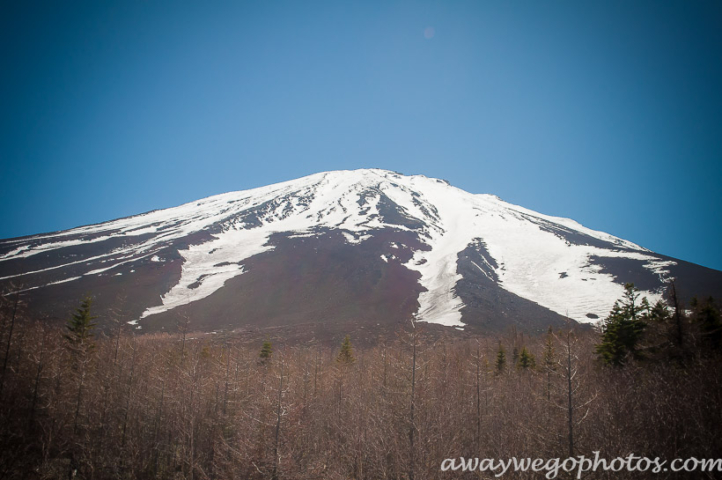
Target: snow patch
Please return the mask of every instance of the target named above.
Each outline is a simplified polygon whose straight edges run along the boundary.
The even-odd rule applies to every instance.
[[[286,236],[290,239],[293,238],[307,238],[314,237],[317,235],[313,232],[295,232]]]
[[[40,253],[72,246],[101,242],[111,238],[111,236],[101,236],[90,239],[78,239],[36,244],[34,245],[28,244],[21,246],[10,252],[4,255],[0,256],[0,261],[16,258],[26,258]]]
[[[77,277],[72,277],[65,279],[57,281],[51,282],[45,285],[46,286],[55,285],[69,282],[80,279],[83,277],[81,276],[75,276]]]
[[[203,244],[190,246],[188,250],[179,251],[184,259],[180,280],[170,291],[161,297],[162,304],[147,309],[142,313],[141,318],[160,313],[207,297],[223,286],[227,280],[244,273],[244,266],[237,263],[252,256],[272,249],[273,247],[266,244],[268,237],[268,232],[261,229],[230,231],[218,235],[215,240]]]
[[[342,233],[346,241],[346,243],[351,244],[359,244],[366,240],[370,239],[373,235],[368,234],[355,236],[348,232],[342,231]]]

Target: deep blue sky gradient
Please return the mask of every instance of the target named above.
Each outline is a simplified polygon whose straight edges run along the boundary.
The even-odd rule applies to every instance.
[[[215,194],[260,186],[326,170],[375,167],[442,178],[472,193],[489,193],[543,213],[568,217],[662,253],[722,270],[722,214],[722,3],[714,0],[674,1],[358,1],[171,2],[145,1],[2,2],[0,12],[0,238],[58,230],[172,206]],[[433,38],[423,36],[428,26],[435,28]]]

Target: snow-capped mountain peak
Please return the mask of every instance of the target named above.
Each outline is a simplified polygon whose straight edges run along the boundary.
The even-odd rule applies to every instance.
[[[218,195],[171,208],[56,233],[0,241],[0,281],[23,281],[29,291],[51,290],[95,280],[107,285],[108,277],[141,277],[140,270],[151,272],[168,267],[156,300],[146,299],[134,322],[142,326],[151,324],[157,316],[177,313],[178,309],[221,296],[231,280],[248,274],[251,259],[270,258],[278,248],[286,252],[305,243],[335,237],[334,249],[346,248],[347,255],[366,244],[380,249],[369,262],[383,274],[390,268],[417,279],[415,306],[406,308],[417,320],[461,327],[474,321],[472,311],[487,311],[479,285],[489,285],[561,315],[583,322],[606,316],[626,281],[637,281],[651,300],[659,299],[678,262],[606,233],[591,230],[570,219],[548,216],[505,202],[493,195],[468,193],[441,180],[418,175],[408,176],[378,168],[321,173],[264,187]],[[260,278],[264,271],[257,266],[254,275]]]

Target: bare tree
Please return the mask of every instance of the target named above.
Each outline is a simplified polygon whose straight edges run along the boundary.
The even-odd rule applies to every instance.
[[[8,331],[3,360],[2,370],[0,373],[0,398],[2,398],[4,388],[7,374],[7,370],[10,357],[10,351],[13,339],[13,334],[20,310],[24,304],[21,300],[21,288],[11,285],[10,291],[2,296],[1,299],[4,300],[8,297],[12,298],[7,300],[9,313],[3,312],[3,334],[6,327],[6,322],[5,318],[9,319]]]

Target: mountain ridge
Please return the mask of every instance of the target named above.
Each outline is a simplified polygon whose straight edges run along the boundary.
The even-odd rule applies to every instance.
[[[212,307],[206,300],[204,310],[232,310],[237,300],[217,292],[224,289],[243,297],[242,290],[250,288],[240,277],[259,279],[272,274],[282,284],[283,267],[267,263],[276,255],[318,271],[314,281],[321,286],[323,268],[334,269],[333,262],[351,261],[358,271],[374,270],[367,283],[383,278],[399,298],[385,298],[385,292],[374,292],[366,304],[406,305],[391,316],[465,328],[474,323],[502,325],[494,316],[523,324],[522,315],[533,315],[531,305],[513,314],[487,304],[489,298],[508,298],[507,304],[530,302],[559,316],[586,323],[604,317],[623,290],[623,284],[635,277],[651,301],[661,299],[665,288],[683,270],[688,277],[704,272],[706,291],[719,292],[722,272],[684,266],[692,264],[658,254],[613,235],[585,227],[572,219],[550,216],[508,203],[491,194],[470,194],[441,180],[419,175],[408,176],[376,168],[346,171],[323,172],[254,189],[219,194],[172,207],[59,232],[0,240],[0,282],[27,281],[26,293],[38,297],[47,313],[62,291],[69,295],[82,284],[98,285],[108,309],[116,303],[107,297],[120,292],[136,292],[143,285],[157,296],[155,300],[142,292],[132,294],[143,309],[133,308],[132,324],[150,331],[155,318],[181,315],[183,308],[198,311],[199,303],[212,297],[219,304]],[[335,259],[319,257],[320,265],[307,265],[309,259],[296,259],[292,250],[301,250],[304,242],[319,243],[305,254],[313,258],[320,248],[335,252]],[[269,292],[253,286],[255,294],[285,304],[295,287],[289,282],[285,291]],[[353,269],[338,280],[339,289],[355,275]],[[373,291],[373,284],[358,285],[358,292]],[[250,298],[246,309],[260,309]],[[335,290],[329,285],[325,294],[333,298]],[[349,290],[347,302],[357,303]],[[38,290],[58,290],[57,296]]]

